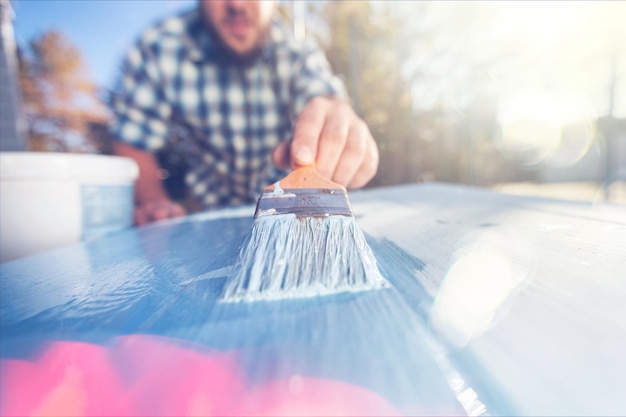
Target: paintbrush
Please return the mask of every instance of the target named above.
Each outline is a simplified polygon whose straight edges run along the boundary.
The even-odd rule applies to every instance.
[[[253,301],[309,297],[347,292],[363,291],[388,287],[389,283],[382,277],[373,254],[356,222],[349,202],[346,188],[321,176],[314,167],[300,167],[278,182],[265,188],[258,201],[250,235],[241,249],[238,261],[226,283],[220,301]]]

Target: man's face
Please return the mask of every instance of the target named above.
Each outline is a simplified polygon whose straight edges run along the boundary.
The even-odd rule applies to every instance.
[[[275,6],[275,1],[248,0],[199,0],[205,16],[226,47],[238,56],[245,56],[257,50],[261,45],[270,25]]]

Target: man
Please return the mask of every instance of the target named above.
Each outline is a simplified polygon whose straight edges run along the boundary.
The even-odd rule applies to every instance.
[[[218,1],[200,0],[195,10],[167,19],[145,31],[125,59],[120,89],[112,97],[112,108],[116,117],[112,127],[117,155],[134,158],[141,169],[136,186],[135,221],[137,225],[186,214],[186,209],[169,199],[159,176],[159,167],[153,153],[167,145],[184,152],[189,169],[185,178],[193,207],[205,209],[254,202],[263,188],[281,178],[290,167],[315,164],[321,175],[350,188],[361,188],[375,175],[378,164],[378,150],[368,128],[346,103],[344,87],[333,74],[321,51],[308,43],[296,42],[275,18],[276,1],[230,0]]]

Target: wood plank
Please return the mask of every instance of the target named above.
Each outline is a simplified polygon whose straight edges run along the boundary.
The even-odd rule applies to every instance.
[[[399,187],[351,196],[361,226],[372,238],[392,241],[423,264],[423,269],[414,271],[414,280],[429,295],[431,302],[421,302],[418,307],[434,331],[434,338],[447,338],[450,357],[478,392],[488,397],[490,388],[497,386],[515,412],[522,415],[626,415],[626,401],[623,393],[626,386],[626,253],[626,209],[618,206],[598,206],[547,199],[516,197],[465,187],[429,185]]]
[[[254,207],[202,213],[141,228],[0,265],[0,357],[31,356],[30,350],[44,339],[77,339],[105,343],[122,334],[147,333],[172,337],[222,349],[243,349],[247,371],[261,379],[271,368],[287,374],[296,370],[350,380],[378,392],[406,413],[455,414],[626,415],[623,389],[626,385],[626,237],[626,210],[619,206],[594,205],[506,195],[475,188],[436,184],[400,186],[349,193],[355,215],[393,289],[351,297],[334,297],[293,304],[238,306],[217,311],[215,300],[251,227]],[[295,345],[302,356],[292,358]]]

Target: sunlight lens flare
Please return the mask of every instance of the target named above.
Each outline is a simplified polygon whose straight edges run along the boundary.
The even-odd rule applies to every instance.
[[[434,303],[430,323],[431,329],[454,347],[466,346],[471,340],[488,330],[510,305],[510,299],[532,277],[536,263],[533,250],[515,231],[505,230],[498,231],[494,230],[468,236],[460,250],[455,255],[455,260],[450,268],[442,285],[439,290]]]
[[[564,167],[573,166],[587,154],[594,139],[595,123],[597,119],[596,110],[587,98],[579,94],[568,92],[553,94],[536,90],[530,90],[518,93],[503,101],[500,106],[499,119],[501,134],[499,149],[506,158],[522,166],[532,168],[541,164],[556,167]]]

